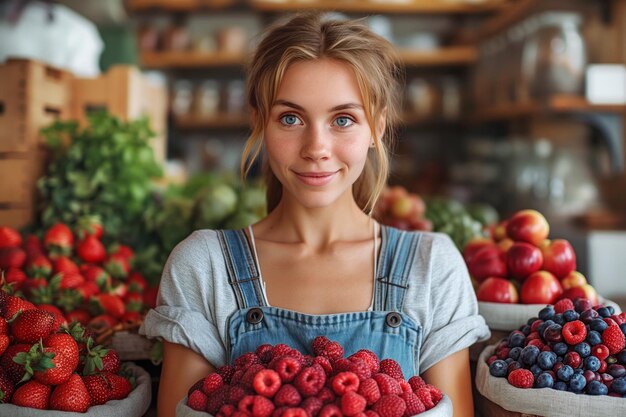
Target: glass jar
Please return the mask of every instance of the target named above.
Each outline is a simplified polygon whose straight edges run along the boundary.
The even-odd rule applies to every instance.
[[[178,80],[174,83],[171,98],[171,107],[173,114],[178,115],[186,115],[190,113],[193,99],[193,87],[191,82],[187,80]]]
[[[194,113],[201,116],[213,116],[218,113],[220,104],[220,84],[215,80],[206,80],[200,84],[200,86],[196,89],[194,101]]]
[[[578,14],[565,12],[547,12],[538,16],[537,25],[529,35],[524,44],[522,68],[523,76],[531,97],[537,99],[542,99],[554,94],[582,94],[586,62],[586,49],[583,37],[580,30],[581,19]]]

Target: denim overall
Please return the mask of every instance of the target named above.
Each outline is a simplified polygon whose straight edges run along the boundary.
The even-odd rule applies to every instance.
[[[311,315],[269,306],[266,302],[255,258],[249,242],[243,230],[223,230],[219,232],[219,238],[226,260],[230,283],[236,296],[239,309],[230,316],[228,325],[227,364],[243,353],[254,350],[261,344],[276,344],[283,343],[304,353],[312,354],[311,343],[316,336],[323,335],[341,344],[344,348],[346,357],[360,349],[369,349],[378,355],[379,359],[392,358],[400,364],[406,378],[419,373],[419,352],[422,336],[422,327],[403,313],[403,305],[414,256],[420,240],[420,235],[382,226],[381,231],[382,240],[374,289],[373,309],[367,311],[320,315]]]

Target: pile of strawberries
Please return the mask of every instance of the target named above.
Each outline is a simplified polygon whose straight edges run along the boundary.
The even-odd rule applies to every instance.
[[[100,223],[92,219],[74,232],[66,224],[58,223],[44,231],[42,239],[33,234],[23,237],[15,229],[0,226],[0,284],[7,284],[9,291],[26,299],[57,316],[59,320],[63,317],[69,323],[76,321],[86,325],[113,327],[120,322],[139,322],[146,310],[155,305],[157,286],[149,287],[145,278],[131,268],[134,253],[130,247],[119,244],[110,245],[107,251],[101,240],[104,232]]]
[[[69,327],[61,325],[57,316],[45,310],[39,309],[27,301],[0,291],[0,403],[11,403],[19,406],[40,409],[48,409],[75,412],[86,412],[91,406],[103,404],[110,400],[120,400],[126,398],[133,389],[132,384],[121,369],[121,363],[116,351],[99,346],[94,346],[93,340],[79,323],[74,323]]]
[[[343,346],[323,336],[317,336],[312,343],[313,356],[304,354],[284,344],[271,345],[265,344],[258,347],[255,352],[247,352],[235,359],[232,365],[222,366],[192,386],[188,393],[187,405],[196,411],[205,411],[217,417],[335,417],[344,416],[367,417],[406,417],[415,415],[435,407],[443,397],[441,391],[433,385],[427,384],[418,376],[412,376],[406,381],[398,363],[392,359],[379,359],[373,352],[363,349],[345,358]]]

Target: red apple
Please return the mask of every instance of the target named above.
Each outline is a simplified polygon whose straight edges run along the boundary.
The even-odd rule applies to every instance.
[[[547,271],[540,270],[527,277],[522,284],[520,291],[520,301],[524,304],[553,304],[563,292],[563,290],[559,281],[553,274]]]
[[[472,239],[467,243],[463,249],[463,257],[466,263],[470,262],[478,251],[483,248],[489,246],[494,247],[495,243],[492,239],[483,237],[477,237]]]
[[[543,256],[539,248],[529,243],[523,242],[515,242],[506,253],[506,259],[509,275],[521,282],[529,275],[541,269],[541,266],[543,262]]]
[[[489,277],[481,283],[477,290],[477,299],[481,301],[499,303],[518,303],[518,292],[516,288],[512,283],[512,282],[506,279],[497,277]]]
[[[476,252],[472,259],[467,265],[469,272],[474,279],[479,283],[492,276],[499,277],[506,277],[507,275],[506,258],[504,253],[496,245],[492,246],[486,246]]]
[[[560,279],[561,284],[564,290],[571,288],[580,287],[588,283],[584,275],[578,271],[572,271],[564,277]]]
[[[585,284],[578,287],[572,287],[564,291],[559,298],[569,298],[575,302],[578,298],[584,298],[588,299],[591,303],[591,305],[598,305],[598,296],[596,291],[594,287],[589,284]]]
[[[542,269],[546,270],[554,274],[558,278],[560,279],[564,277],[572,271],[576,270],[576,255],[570,243],[564,239],[555,239],[553,240],[547,240],[542,243],[540,247],[543,255],[544,263]]]
[[[505,219],[497,223],[490,225],[489,228],[490,235],[494,241],[498,242],[499,241],[507,237],[506,230],[508,221],[509,220]]]
[[[399,197],[391,204],[390,208],[390,212],[393,217],[400,219],[408,219],[413,209],[413,203],[409,195]]]
[[[543,215],[538,211],[530,209],[517,211],[509,220],[506,227],[506,233],[508,237],[515,241],[524,241],[538,246],[548,237],[549,231],[549,224]]]
[[[422,219],[410,219],[409,222],[409,226],[411,230],[428,231],[430,231],[429,232],[433,230],[433,225],[431,221],[425,218],[420,218]]]
[[[498,247],[505,252],[509,252],[508,251],[514,243],[515,242],[511,239],[509,238],[505,238],[498,241],[497,244]]]

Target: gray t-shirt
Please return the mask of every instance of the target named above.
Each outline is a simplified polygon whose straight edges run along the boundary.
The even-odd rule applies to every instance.
[[[238,309],[233,290],[229,283],[225,261],[216,230],[200,230],[193,233],[175,247],[166,263],[160,285],[157,307],[147,314],[140,333],[185,346],[204,356],[214,366],[225,365],[229,317]],[[415,258],[413,272],[405,298],[403,312],[423,327],[423,339],[420,356],[420,368],[422,372],[446,357],[490,336],[490,332],[482,316],[478,314],[477,300],[463,259],[449,237],[439,233],[423,233]]]

